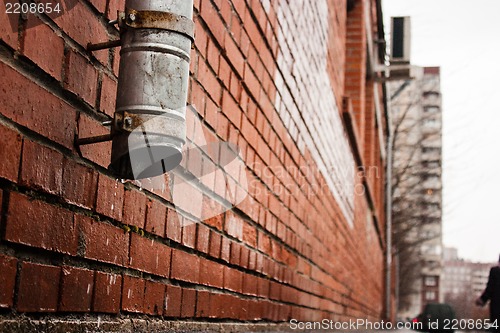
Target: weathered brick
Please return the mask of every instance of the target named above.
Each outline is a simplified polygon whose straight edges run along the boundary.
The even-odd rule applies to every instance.
[[[130,225],[136,226],[140,228],[144,228],[145,221],[146,203],[146,196],[142,193],[138,191],[134,190],[125,190],[123,213],[123,223]]]
[[[219,288],[223,288],[223,272],[224,270],[222,265],[213,261],[204,258],[200,258],[200,284]]]
[[[111,141],[107,141],[88,145],[84,145],[79,147],[82,157],[87,159],[105,168],[109,167],[110,161],[110,155],[112,143]],[[80,114],[78,121],[78,134],[79,138],[84,138],[93,137],[110,134],[110,129],[102,125],[102,123],[84,114]]]
[[[219,258],[221,253],[221,250],[222,236],[218,233],[213,230],[210,230],[209,251],[210,256],[217,258]]]
[[[225,266],[224,269],[224,289],[231,290],[229,291],[240,292],[241,294],[242,289],[242,285],[243,275],[240,271],[236,270],[236,269]]]
[[[4,255],[0,255],[0,308],[8,308],[12,307],[13,303],[14,291],[16,281],[17,263],[18,262],[16,258]]]
[[[69,52],[66,62],[65,72],[67,73],[65,79],[65,88],[76,94],[86,102],[92,106],[94,106],[96,102],[97,85],[98,73],[94,66],[85,58],[75,52]]]
[[[121,221],[122,219],[122,215],[124,199],[124,188],[123,184],[119,181],[108,177],[102,174],[99,174],[98,181],[98,187],[96,209],[97,212],[104,215],[116,220]]]
[[[86,312],[90,311],[93,292],[94,280],[94,272],[90,270],[74,267],[64,266],[62,269],[62,278],[60,302],[59,307],[59,311],[72,312]]]
[[[131,236],[130,255],[129,260],[129,266],[135,269],[164,277],[168,277],[170,271],[171,249],[167,246],[161,243],[142,237],[138,234],[132,233]]]
[[[167,213],[166,233],[166,237],[176,242],[180,243],[182,239],[182,232],[181,221],[182,217],[179,215],[175,209],[168,208]]]
[[[45,265],[27,262],[22,262],[20,270],[20,276],[18,292],[18,297],[16,309],[20,312],[53,312],[57,311],[61,270],[59,267]]]
[[[230,259],[230,252],[231,244],[231,240],[226,237],[222,236],[220,258],[224,261],[229,263]]]
[[[146,217],[146,221],[145,230],[164,238],[165,232],[165,222],[166,218],[167,210],[166,206],[160,202],[155,200],[149,200],[147,204]]]
[[[0,75],[3,79],[0,82],[0,91],[4,92],[0,100],[1,102],[0,112],[6,117],[21,125],[25,126],[38,133],[68,148],[72,149],[74,144],[74,137],[76,118],[75,110],[66,103],[55,96],[26,77],[22,75],[2,62],[0,65]]]
[[[26,30],[24,39],[23,54],[45,71],[59,81],[61,80],[64,54],[64,42],[62,38],[55,34],[53,30],[34,15],[28,15],[28,25],[30,28]]]
[[[202,224],[198,224],[197,226],[198,228],[197,232],[196,249],[201,252],[206,253],[210,252],[209,251],[209,243],[210,229],[206,226]]]
[[[78,245],[72,212],[59,207],[51,205],[39,200],[33,200],[26,196],[18,193],[11,193],[9,202],[8,215],[6,224],[5,237],[8,241],[41,248],[52,251],[74,255],[76,254]]]
[[[174,285],[167,285],[166,290],[166,299],[165,306],[164,315],[168,317],[180,317],[181,311],[182,288]]]
[[[117,314],[120,309],[120,304],[122,284],[122,276],[120,275],[101,272],[95,272],[94,296],[93,300],[92,311],[97,312]]]
[[[126,265],[128,257],[129,239],[129,235],[119,228],[105,223],[96,221],[86,216],[75,214],[75,220],[78,230],[78,237],[83,248],[83,257],[122,266]]]
[[[184,218],[184,225],[182,228],[182,244],[187,247],[194,249],[196,244],[196,236],[197,224],[195,223],[191,223],[187,222],[187,218]]]
[[[34,188],[38,188],[53,194],[60,195],[62,191],[63,163],[63,155],[57,151],[28,140],[25,140],[23,146],[23,152],[22,159],[20,183]]]
[[[195,313],[196,303],[196,289],[182,288],[181,312],[181,313],[180,314],[181,319],[182,318],[190,317],[194,317]]]
[[[11,129],[4,126],[0,125],[0,156],[2,156],[2,163],[0,163],[0,177],[16,182],[18,177],[20,162],[21,151],[22,143],[22,138],[20,134]]]
[[[144,313],[145,285],[146,281],[143,279],[133,277],[128,275],[124,275],[123,278],[122,303],[121,308],[123,311],[140,313]]]
[[[196,256],[197,255],[187,253],[181,250],[173,249],[172,254],[172,258],[171,279],[174,279],[194,283],[198,283],[200,276],[200,257]]]
[[[150,281],[146,281],[144,302],[145,304],[145,313],[152,315],[163,315],[164,310],[165,298],[165,285],[163,284]]]
[[[19,14],[10,13],[9,15],[7,12],[5,6],[7,2],[0,2],[0,38],[10,46],[14,49],[18,49],[18,30]]]
[[[111,117],[113,117],[115,110],[116,99],[117,89],[117,82],[112,79],[107,75],[103,75],[102,80],[102,84],[100,102],[100,111],[106,114]]]
[[[212,310],[210,307],[210,292],[203,290],[198,290],[197,293],[196,315],[196,317],[203,318],[207,318],[211,312]]]
[[[55,23],[72,39],[85,48],[88,43],[97,43],[109,40],[105,27],[86,5],[79,1],[72,0],[63,4],[71,7],[71,10],[64,8],[64,14],[54,19]],[[93,53],[103,64],[107,64],[107,50],[103,50],[94,52]]]
[[[71,159],[65,158],[64,161],[64,170],[62,180],[62,192],[63,196],[67,202],[86,208],[90,209],[94,208],[97,194],[97,184],[98,174],[90,168],[77,163]]]

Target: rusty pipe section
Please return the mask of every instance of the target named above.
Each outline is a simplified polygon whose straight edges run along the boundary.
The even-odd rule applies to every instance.
[[[194,40],[194,26],[192,20],[193,0],[126,0],[126,9],[124,13],[120,13],[119,22],[121,33],[121,53],[115,115],[112,128],[113,138],[110,169],[120,178],[129,179],[141,179],[160,175],[176,167],[182,161],[182,147],[185,141],[185,116],[188,87],[190,54],[191,44]]]

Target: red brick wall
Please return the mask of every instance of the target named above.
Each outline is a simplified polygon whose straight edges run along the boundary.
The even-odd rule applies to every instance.
[[[109,171],[110,142],[82,147],[81,156],[73,145],[74,138],[106,134],[108,130],[99,123],[113,115],[118,69],[118,49],[86,53],[85,44],[117,38],[118,34],[106,21],[115,17],[124,0],[99,1],[75,0],[75,6],[56,18],[28,16],[28,21],[14,17],[15,33],[2,7],[0,13],[0,203],[0,308],[22,312],[145,314],[167,318],[286,321],[291,318],[306,320],[382,317],[383,265],[382,230],[377,231],[370,215],[383,216],[383,200],[377,199],[374,213],[370,211],[366,192],[342,191],[362,187],[340,119],[342,96],[349,95],[360,118],[358,122],[370,134],[375,121],[364,121],[365,98],[364,67],[364,45],[358,8],[347,18],[345,1],[304,2],[303,11],[295,11],[293,2],[245,0],[195,0],[196,43],[192,52],[189,100],[202,119],[203,133],[208,142],[228,141],[239,146],[248,179],[248,195],[243,202],[223,213],[215,214],[223,203],[204,194],[203,216],[215,216],[198,221],[176,213],[169,191],[147,190],[114,179]],[[306,27],[310,19],[326,29],[327,34],[285,34]],[[380,159],[374,133],[368,135],[370,163]],[[330,104],[319,104],[313,83],[329,91]],[[189,154],[182,164],[192,169],[206,162]],[[323,64],[319,81],[306,75],[318,61]],[[371,180],[374,192],[382,192],[383,174]],[[188,110],[188,129],[196,116]],[[188,139],[194,141],[194,133],[188,130]],[[313,51],[325,47],[325,55]],[[333,140],[329,125],[337,132]]]

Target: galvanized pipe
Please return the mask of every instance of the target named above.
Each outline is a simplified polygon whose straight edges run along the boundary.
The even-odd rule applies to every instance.
[[[192,29],[193,0],[127,0],[125,12],[120,19],[121,37],[121,53],[115,116],[112,131],[114,133],[110,168],[119,177],[129,179],[140,179],[160,175],[176,167],[182,161],[182,147],[185,141],[185,112],[188,88],[190,53],[193,38]]]

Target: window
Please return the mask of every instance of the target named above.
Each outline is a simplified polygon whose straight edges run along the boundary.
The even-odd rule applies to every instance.
[[[438,113],[439,111],[439,107],[435,106],[427,106],[426,108],[425,106],[423,111],[426,113]]]
[[[437,152],[441,149],[437,147],[423,147],[422,150],[423,153],[426,153]]]
[[[437,280],[435,276],[426,276],[424,282],[426,286],[436,286],[437,284]]]
[[[438,125],[439,123],[437,119],[433,118],[428,118],[424,119],[424,122],[423,122],[425,126],[429,126],[434,127]]]
[[[436,299],[436,292],[434,291],[427,291],[425,294],[425,298],[427,301],[431,301]]]
[[[424,168],[432,169],[441,167],[440,166],[440,162],[438,161],[424,161],[422,164]]]

